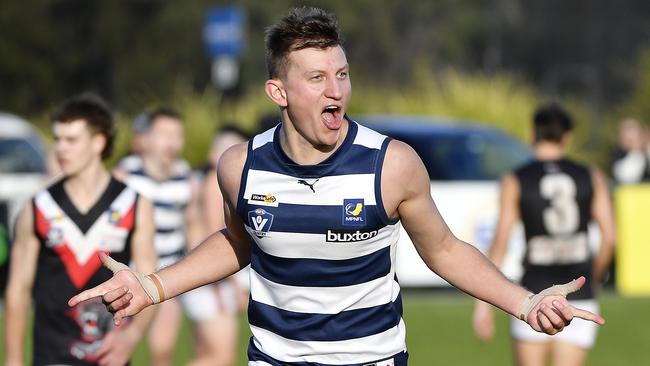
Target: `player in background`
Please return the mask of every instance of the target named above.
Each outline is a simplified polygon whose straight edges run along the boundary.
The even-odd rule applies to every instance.
[[[197,188],[192,178],[192,171],[188,163],[180,157],[184,144],[184,122],[179,113],[169,108],[160,108],[141,114],[135,121],[138,133],[137,154],[130,155],[121,160],[115,171],[127,184],[154,203],[155,228],[156,232],[154,243],[159,259],[158,268],[169,266],[184,256],[188,249],[189,243],[196,243],[203,234],[203,227],[199,210]],[[214,310],[217,306],[217,299],[210,287],[206,286],[187,293],[175,300],[161,304],[149,332],[148,341],[152,364],[164,366],[173,364],[173,355],[182,322],[182,314],[183,308],[192,321],[196,330],[198,346],[196,354],[190,365],[212,365],[219,364],[219,323]]]
[[[82,302],[71,308],[67,307],[67,297],[79,291],[93,287],[109,278],[112,273],[102,266],[98,253],[106,252],[126,263],[133,262],[140,272],[154,269],[156,259],[152,244],[153,234],[152,204],[111,176],[101,162],[111,155],[114,133],[113,117],[105,102],[92,94],[83,94],[71,98],[62,103],[52,115],[52,129],[54,137],[54,153],[62,178],[38,193],[25,206],[17,219],[9,281],[6,294],[5,333],[6,352],[4,356],[5,366],[22,366],[27,323],[32,297],[34,301],[33,365],[123,365],[127,363],[138,341],[144,334],[152,316],[153,308],[135,316],[133,320],[115,328],[112,323],[111,316],[99,299]]]
[[[500,211],[496,232],[488,256],[497,266],[501,265],[506,254],[508,241],[513,225],[521,219],[523,223],[526,240],[526,249],[523,261],[524,273],[520,283],[534,293],[554,284],[563,283],[581,275],[586,276],[586,285],[566,298],[574,306],[594,312],[599,312],[596,292],[603,280],[613,255],[615,234],[612,207],[605,177],[597,168],[585,166],[565,157],[565,150],[570,139],[573,123],[569,114],[557,103],[539,106],[533,117],[535,159],[505,176],[501,182]],[[575,366],[584,364],[589,350],[596,340],[597,324],[577,318],[559,334],[551,336],[533,331],[514,318],[511,322],[511,334],[515,343],[515,360],[518,365],[545,365],[549,359],[556,366]],[[494,332],[494,321],[489,304],[477,300],[474,315],[474,331],[481,340],[490,340]],[[594,257],[591,252],[588,237],[588,224],[594,220],[600,230],[600,248]]]

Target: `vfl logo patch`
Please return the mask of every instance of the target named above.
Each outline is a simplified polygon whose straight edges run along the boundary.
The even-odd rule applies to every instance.
[[[264,209],[259,208],[248,213],[249,222],[250,226],[253,230],[253,232],[258,238],[262,238],[267,236],[272,224],[274,215],[265,211]]]
[[[269,193],[264,195],[260,194],[252,194],[250,199],[248,201],[249,204],[254,205],[260,205],[272,207],[278,207],[278,202],[275,196],[274,195]]]
[[[361,226],[365,225],[366,218],[365,211],[364,199],[344,199],[343,206],[343,220],[342,224],[344,225]]]
[[[361,230],[353,231],[346,231],[332,230],[328,230],[326,237],[326,242],[343,243],[355,242],[367,240],[373,238],[378,235],[378,230],[368,231],[359,231]]]

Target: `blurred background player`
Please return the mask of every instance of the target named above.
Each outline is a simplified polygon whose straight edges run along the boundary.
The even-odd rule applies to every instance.
[[[238,313],[246,306],[248,295],[248,279],[246,270],[242,270],[234,275],[218,282],[211,286],[217,300],[217,305],[210,310],[214,312],[213,316],[217,321],[215,340],[217,347],[216,361],[215,365],[234,365],[239,332]],[[229,147],[248,140],[248,134],[234,124],[228,124],[219,130],[213,139],[206,164],[197,174],[197,180],[199,195],[198,201],[203,225],[203,238],[225,227],[223,199],[217,180],[216,167],[221,156]],[[197,353],[202,353],[201,337],[197,341]]]
[[[134,128],[139,140],[133,147],[136,153],[128,156],[119,163],[116,174],[124,179],[127,184],[154,203],[155,223],[156,233],[154,243],[159,259],[159,268],[167,266],[179,260],[187,251],[189,243],[195,243],[201,237],[203,230],[197,203],[197,188],[193,182],[191,169],[188,163],[180,157],[184,142],[184,129],[182,117],[173,109],[159,108],[138,117],[135,122],[138,126]],[[190,319],[194,322],[200,351],[191,363],[193,365],[214,365],[219,364],[216,358],[219,340],[219,324],[214,311],[217,306],[217,300],[210,287],[206,286],[187,293],[180,297],[180,301],[168,301],[160,306],[149,333],[148,340],[152,365],[171,365],[173,361],[173,354],[182,320],[182,305]]]
[[[35,303],[33,354],[33,365],[93,365],[122,365],[127,363],[138,341],[144,333],[152,317],[152,311],[136,315],[132,321],[114,329],[111,316],[99,299],[83,302],[72,308],[67,306],[67,296],[95,285],[111,277],[111,272],[102,266],[97,253],[104,251],[126,263],[133,262],[137,268],[145,270],[154,269],[156,257],[152,246],[153,232],[152,204],[113,177],[103,165],[102,160],[110,157],[115,130],[111,111],[99,97],[87,93],[65,101],[51,116],[56,164],[63,176],[34,197],[23,209],[17,221],[9,281],[6,294],[5,365],[22,365],[27,317],[33,295]]]
[[[523,261],[524,271],[522,285],[535,293],[551,285],[566,282],[583,275],[588,279],[586,285],[577,292],[568,296],[569,302],[574,306],[598,313],[598,304],[595,298],[596,289],[603,280],[614,251],[614,228],[612,208],[605,178],[598,169],[582,165],[565,157],[564,153],[573,125],[571,118],[563,108],[555,104],[548,104],[538,108],[533,117],[534,129],[534,160],[504,177],[501,184],[500,211],[497,229],[488,255],[497,266],[501,265],[506,253],[508,239],[513,226],[519,219],[523,222],[526,239],[526,251]],[[548,359],[552,359],[553,365],[583,365],[588,351],[596,340],[597,325],[581,319],[576,319],[560,333],[553,336],[535,332],[522,322],[514,318],[511,322],[511,334],[515,342],[515,357],[517,365],[545,365]],[[494,332],[494,323],[490,306],[486,303],[478,301],[474,313],[474,331],[481,340],[490,340]],[[588,239],[588,223],[593,220],[599,225],[601,239],[600,248],[596,256],[592,256]]]
[[[612,153],[612,175],[616,182],[620,184],[626,184],[646,182],[650,181],[650,148],[648,145],[648,131],[637,120],[628,118],[620,122],[618,132],[618,141]]]

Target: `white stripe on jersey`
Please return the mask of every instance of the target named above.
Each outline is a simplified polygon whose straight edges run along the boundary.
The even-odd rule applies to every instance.
[[[399,227],[400,223],[392,225],[388,225],[378,230],[377,235],[366,241],[355,241],[352,246],[351,243],[342,243],[330,242],[323,245],[314,245],[313,242],[325,242],[324,234],[316,234],[285,232],[278,232],[270,231],[273,237],[277,239],[272,242],[268,240],[261,240],[257,241],[257,245],[266,253],[277,257],[290,258],[296,258],[338,260],[351,259],[370,254],[393,244],[397,243],[400,233]],[[254,238],[253,229],[245,225],[247,232]],[[292,245],[274,245],[274,243],[289,243]],[[370,246],[364,242],[371,242]]]
[[[268,142],[272,142],[273,141],[274,133],[276,128],[272,128],[268,130],[261,134],[257,135],[253,138],[252,147],[253,151],[261,146],[262,146]]]
[[[36,207],[42,212],[46,219],[52,223],[52,227],[58,227],[63,234],[63,239],[79,264],[85,264],[95,253],[97,249],[107,250],[113,252],[123,251],[129,234],[129,230],[113,225],[110,221],[109,210],[118,213],[120,218],[125,216],[133,203],[136,193],[130,189],[124,189],[112,203],[107,211],[103,212],[93,223],[84,235],[75,222],[67,216],[46,189],[35,196]]]
[[[158,202],[174,204],[184,204],[190,200],[191,196],[191,187],[187,180],[169,181],[161,182],[159,183],[147,176],[133,174],[129,174],[127,181],[128,185],[133,188],[141,194],[154,202]]]
[[[254,336],[253,341],[259,350],[277,360],[285,362],[311,362],[329,364],[348,364],[363,363],[384,358],[388,355],[396,354],[404,351],[403,335],[405,331],[404,323],[401,319],[399,325],[380,333],[365,337],[340,341],[298,341],[287,339],[259,327],[251,326],[251,330]],[[360,352],[360,345],[364,345],[368,348]],[[383,345],[379,349],[377,345]]]
[[[385,136],[377,133],[377,132],[359,125],[355,139],[353,144],[357,145],[361,145],[373,149],[381,149],[382,145],[385,140]]]
[[[185,223],[185,211],[183,210],[174,209],[163,207],[155,207],[154,214],[154,221],[156,225],[156,228],[165,230],[166,229],[178,229],[183,230]]]
[[[154,245],[157,255],[164,255],[174,253],[184,249],[185,237],[185,233],[182,231],[176,231],[168,233],[156,233],[154,239]]]
[[[288,194],[282,194],[287,191],[287,186],[298,185],[298,178],[278,173],[250,169],[248,173],[247,183],[243,198],[250,199],[252,194],[273,194],[276,198],[278,203],[293,204],[306,204],[318,206],[330,206],[341,205],[344,199],[355,198],[364,198],[364,205],[376,205],[375,192],[367,187],[374,187],[375,174],[353,174],[321,177],[313,186],[316,194],[306,185],[303,189],[293,190]],[[311,185],[316,179],[311,180],[305,179]]]
[[[340,287],[298,287],[279,284],[268,280],[261,276],[251,269],[250,274],[251,297],[255,301],[288,311],[304,313],[335,314],[345,311],[372,307],[386,304],[395,300],[400,291],[399,284],[394,281],[394,271],[385,276],[371,281],[356,285]]]

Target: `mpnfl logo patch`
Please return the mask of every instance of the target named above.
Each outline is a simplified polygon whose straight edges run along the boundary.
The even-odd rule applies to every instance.
[[[114,225],[118,225],[121,218],[121,213],[117,210],[113,209],[109,209],[108,212],[109,222]]]
[[[344,199],[343,206],[342,205],[343,213],[343,219],[342,224],[352,226],[361,226],[365,225],[366,221],[364,199]]]
[[[265,211],[264,209],[259,208],[249,212],[248,215],[249,220],[249,224],[255,236],[262,238],[268,236],[269,231],[273,222],[274,215]]]

